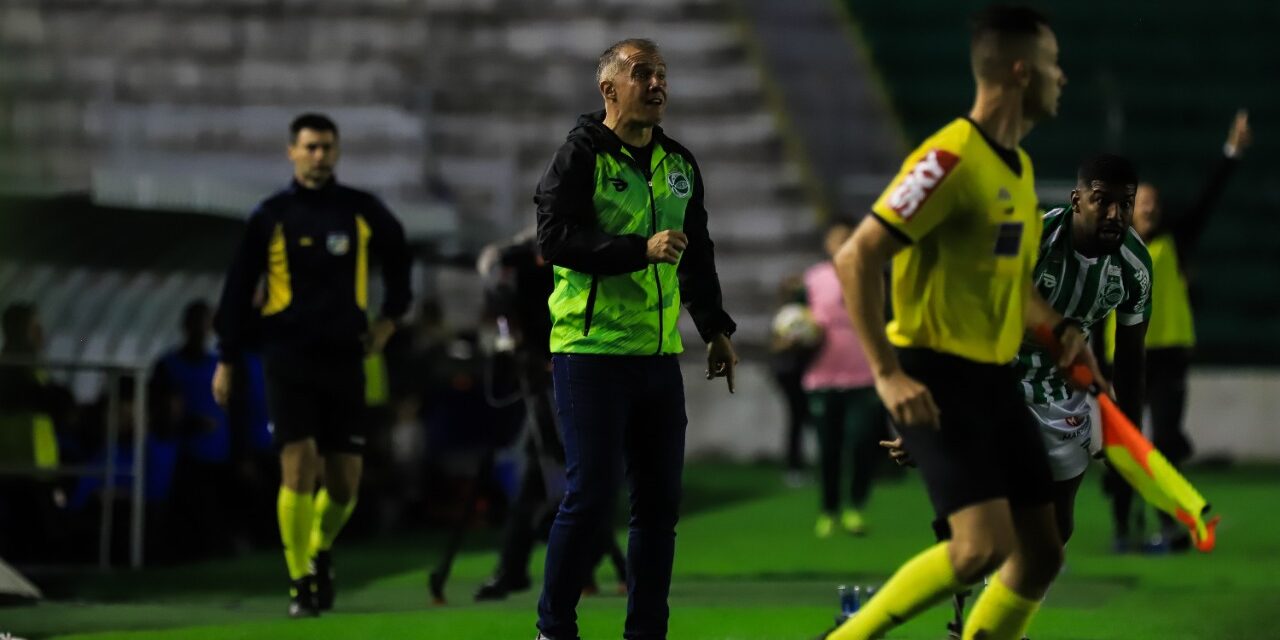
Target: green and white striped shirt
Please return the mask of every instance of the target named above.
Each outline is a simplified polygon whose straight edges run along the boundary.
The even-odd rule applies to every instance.
[[[1044,224],[1038,260],[1033,277],[1038,291],[1058,313],[1081,323],[1087,334],[1092,326],[1105,318],[1114,310],[1120,325],[1132,326],[1149,320],[1151,313],[1152,262],[1148,250],[1132,227],[1117,251],[1093,258],[1083,255],[1072,248],[1072,213],[1070,207],[1058,207],[1044,213]],[[1064,400],[1070,396],[1071,388],[1062,376],[1048,352],[1030,340],[1024,340],[1015,364],[1019,371],[1026,401],[1038,404]]]

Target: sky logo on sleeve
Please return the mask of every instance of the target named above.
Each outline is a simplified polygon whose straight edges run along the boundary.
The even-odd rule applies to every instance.
[[[890,195],[887,202],[890,208],[904,220],[908,220],[915,214],[941,182],[954,168],[959,163],[959,156],[940,149],[932,149],[906,175]]]

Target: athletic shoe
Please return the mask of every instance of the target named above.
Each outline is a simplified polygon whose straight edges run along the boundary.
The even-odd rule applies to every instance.
[[[330,551],[319,551],[311,561],[310,570],[315,582],[315,603],[318,610],[323,611],[332,611],[335,596],[334,583],[334,574],[332,566],[332,560]]]
[[[828,538],[833,534],[835,525],[834,518],[828,514],[824,513],[819,515],[814,528],[815,535],[819,538]]]
[[[314,581],[313,576],[306,576],[292,582],[290,589],[290,603],[288,609],[289,618],[307,618],[318,617],[320,613],[316,605],[314,591]]]
[[[526,575],[519,578],[507,578],[502,572],[498,572],[480,586],[474,595],[474,600],[478,602],[485,601],[496,601],[505,599],[509,594],[528,590],[531,586],[530,578]]]
[[[864,535],[866,530],[865,522],[860,512],[855,509],[850,508],[845,510],[841,517],[841,527],[848,533],[857,536]]]

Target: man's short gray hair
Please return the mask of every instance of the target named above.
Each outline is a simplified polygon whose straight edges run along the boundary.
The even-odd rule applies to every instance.
[[[630,38],[615,43],[603,52],[598,59],[597,72],[597,83],[610,79],[617,75],[625,61],[621,54],[625,48],[633,47],[645,53],[659,53],[659,46],[653,40],[642,38]]]

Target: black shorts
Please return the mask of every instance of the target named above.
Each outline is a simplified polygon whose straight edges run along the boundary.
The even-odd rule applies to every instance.
[[[1036,422],[1026,406],[1015,371],[1009,366],[986,364],[925,349],[899,349],[899,357],[904,371],[929,389],[940,411],[940,429],[922,428],[900,429],[906,449],[920,468],[936,514],[946,517],[967,506],[991,499],[1007,498],[1014,509],[1050,504],[1053,499],[1053,481],[1048,459]]]
[[[365,381],[362,361],[357,359],[302,363],[268,359],[265,368],[266,396],[274,443],[277,447],[313,437],[320,452],[362,454],[366,443],[366,425]]]

